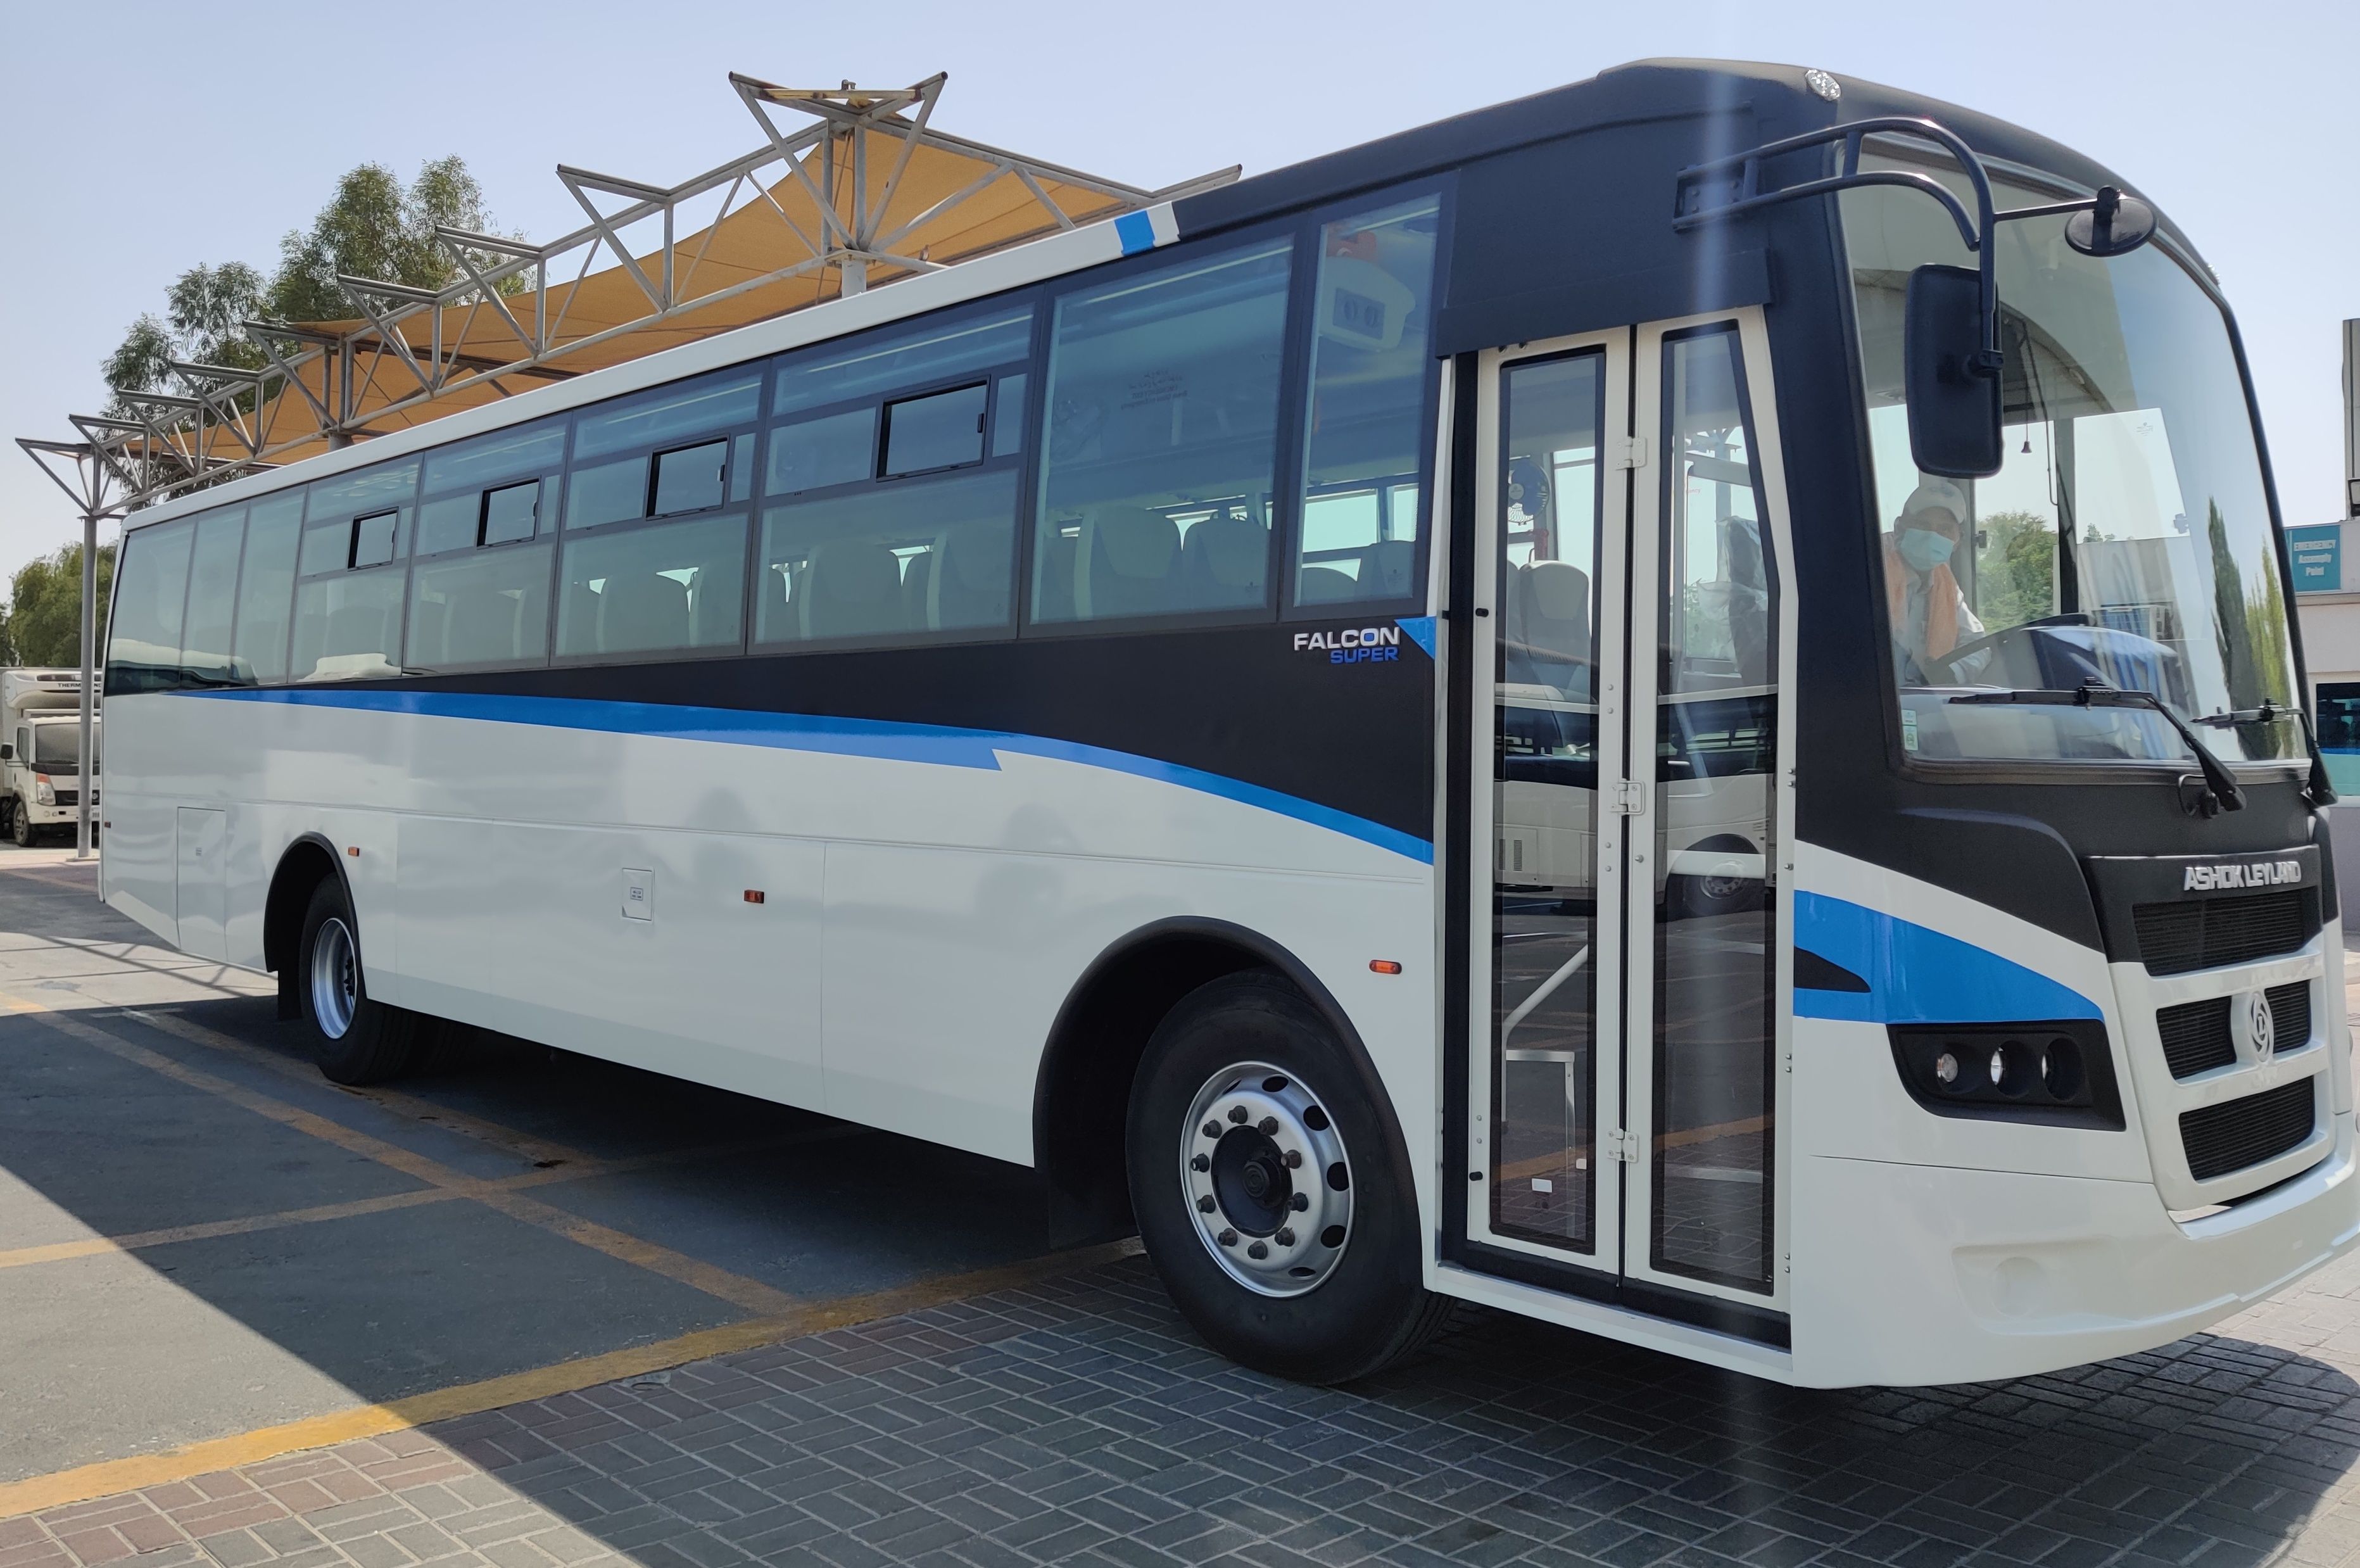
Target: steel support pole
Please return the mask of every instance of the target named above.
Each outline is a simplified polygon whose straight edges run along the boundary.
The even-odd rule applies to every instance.
[[[81,683],[79,725],[80,781],[78,794],[76,861],[91,860],[93,846],[93,803],[98,785],[98,762],[93,750],[94,714],[97,699],[95,681],[96,547],[99,519],[95,512],[83,513],[81,611]]]

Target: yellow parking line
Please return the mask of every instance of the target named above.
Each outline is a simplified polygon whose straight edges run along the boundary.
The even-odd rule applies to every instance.
[[[791,1294],[504,1189],[497,1182],[470,1178],[434,1160],[187,1065],[101,1028],[82,1018],[1,992],[0,1005],[101,1050],[235,1103],[259,1115],[397,1170],[424,1183],[480,1201],[504,1213],[650,1271],[670,1277],[759,1315],[775,1315],[795,1310],[801,1304]]]
[[[0,1485],[0,1519],[141,1489],[297,1453],[549,1398],[715,1356],[915,1310],[970,1296],[1010,1288],[1130,1255],[1140,1249],[1136,1240],[1125,1240],[912,1284],[857,1297],[799,1306],[792,1311],[685,1334],[673,1339],[186,1445],[160,1453],[101,1462],[54,1474]]]
[[[595,1157],[582,1151],[443,1106],[401,1091],[374,1086],[341,1088],[344,1091],[373,1102],[388,1110],[420,1119],[505,1149],[537,1164],[588,1162]],[[124,1014],[147,1025],[193,1043],[231,1054],[279,1074],[315,1083],[321,1080],[315,1066],[234,1037],[190,1020],[172,1010],[126,1009]]]

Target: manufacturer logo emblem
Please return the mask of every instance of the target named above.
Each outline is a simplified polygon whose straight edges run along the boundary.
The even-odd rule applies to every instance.
[[[2234,1014],[2239,1032],[2244,1037],[2241,1043],[2255,1064],[2266,1069],[2273,1063],[2276,1049],[2274,1015],[2266,993],[2257,990],[2245,994],[2236,1003]]]

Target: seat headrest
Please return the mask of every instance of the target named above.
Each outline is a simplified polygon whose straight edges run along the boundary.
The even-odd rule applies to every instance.
[[[1258,588],[1263,581],[1267,567],[1270,539],[1269,530],[1251,519],[1230,514],[1209,517],[1192,525],[1185,537],[1185,553],[1215,583],[1224,587]]]
[[[1138,579],[1154,579],[1168,576],[1181,546],[1178,528],[1170,518],[1132,506],[1108,506],[1095,510],[1085,532],[1095,543],[1095,554],[1118,576]]]
[[[1590,600],[1590,580],[1586,573],[1568,561],[1544,560],[1532,563],[1524,578],[1532,614],[1548,620],[1567,622],[1587,620]]]
[[[1379,543],[1367,548],[1360,577],[1369,598],[1399,598],[1411,596],[1417,588],[1411,579],[1415,566],[1416,548],[1415,541],[1398,540]]]

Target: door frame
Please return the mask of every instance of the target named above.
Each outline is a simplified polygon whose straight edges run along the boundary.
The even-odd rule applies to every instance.
[[[1767,334],[1760,306],[1748,306],[1460,354],[1445,367],[1447,514],[1437,567],[1448,638],[1438,735],[1441,973],[1439,1255],[1445,1264],[1782,1348],[1788,1346],[1793,1228],[1792,954],[1797,594],[1788,495]],[[1646,1267],[1644,1217],[1629,1219],[1631,1193],[1644,1201],[1649,1183],[1617,1175],[1619,1255],[1609,1257],[1608,1182],[1600,1171],[1596,1261],[1513,1237],[1490,1236],[1470,1221],[1490,1196],[1474,1130],[1476,1085],[1489,1081],[1494,647],[1502,619],[1488,576],[1497,536],[1498,376],[1503,365],[1593,345],[1608,346],[1610,378],[1607,451],[1622,463],[1623,496],[1605,508],[1623,521],[1622,549],[1604,554],[1626,572],[1612,624],[1626,634],[1620,649],[1608,644],[1607,590],[1599,589],[1601,661],[1620,660],[1617,708],[1655,732],[1654,671],[1633,683],[1628,633],[1636,608],[1654,609],[1656,588],[1630,574],[1655,571],[1662,491],[1662,343],[1694,328],[1735,323],[1780,597],[1775,629],[1778,699],[1773,784],[1773,968],[1771,1071],[1774,1288],[1768,1296]],[[1601,912],[1611,873],[1631,921],[1617,938],[1616,1003],[1601,996],[1598,1014],[1599,1133],[1609,1127],[1606,1019],[1651,1025],[1652,1003],[1652,902],[1627,894],[1631,817],[1600,812],[1596,874]],[[1653,1049],[1651,1036],[1616,1051],[1616,1080],[1630,1077],[1629,1058]],[[1636,781],[1653,795],[1654,746],[1646,746]],[[1601,737],[1600,800],[1606,799],[1610,753]],[[1643,694],[1648,701],[1644,717],[1630,707]],[[1601,671],[1601,728],[1608,707]]]

